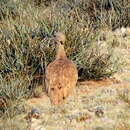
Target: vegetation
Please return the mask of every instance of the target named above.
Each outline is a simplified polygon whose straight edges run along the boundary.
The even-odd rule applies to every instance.
[[[130,3],[126,0],[67,0],[62,1],[58,0],[36,0],[32,1],[12,0],[0,0],[0,103],[0,107],[1,111],[6,113],[10,118],[17,113],[15,112],[23,112],[24,100],[28,98],[33,95],[33,92],[37,86],[37,84],[42,84],[44,81],[44,74],[46,66],[55,58],[55,45],[53,39],[53,34],[58,31],[65,32],[67,39],[65,46],[66,52],[68,57],[76,63],[79,73],[79,79],[100,79],[105,77],[109,77],[120,69],[122,62],[121,54],[117,53],[114,49],[113,45],[114,43],[118,44],[118,42],[113,39],[109,42],[110,37],[106,37],[109,31],[113,31],[117,28],[126,27],[130,26]],[[106,32],[103,34],[102,32]]]

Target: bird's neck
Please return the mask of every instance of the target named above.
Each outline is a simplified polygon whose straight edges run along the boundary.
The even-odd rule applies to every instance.
[[[58,46],[56,54],[56,59],[66,59],[67,57],[64,49],[64,45],[62,45],[59,43],[58,42]]]

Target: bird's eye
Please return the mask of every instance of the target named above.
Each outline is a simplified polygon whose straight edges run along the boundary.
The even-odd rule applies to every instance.
[[[63,45],[63,43],[64,42],[60,41],[61,45]]]

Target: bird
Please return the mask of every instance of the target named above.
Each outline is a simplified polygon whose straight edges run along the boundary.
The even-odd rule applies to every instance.
[[[52,104],[56,105],[61,104],[72,92],[73,94],[74,89],[75,89],[78,78],[78,73],[76,65],[70,60],[68,59],[65,51],[64,46],[66,39],[66,37],[64,33],[62,32],[56,32],[54,36],[54,39],[57,46],[55,60],[50,63],[47,67],[45,71],[45,84],[47,93],[50,98]]]

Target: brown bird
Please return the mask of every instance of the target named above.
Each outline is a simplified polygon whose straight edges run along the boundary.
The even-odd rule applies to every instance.
[[[53,62],[48,65],[46,69],[46,77],[45,79],[46,89],[51,101],[54,105],[60,104],[73,90],[76,86],[77,81],[78,77],[78,74],[76,66],[72,61],[67,58],[64,48],[64,44],[66,39],[65,35],[61,32],[57,32],[55,35],[55,41],[57,45],[56,58]]]

